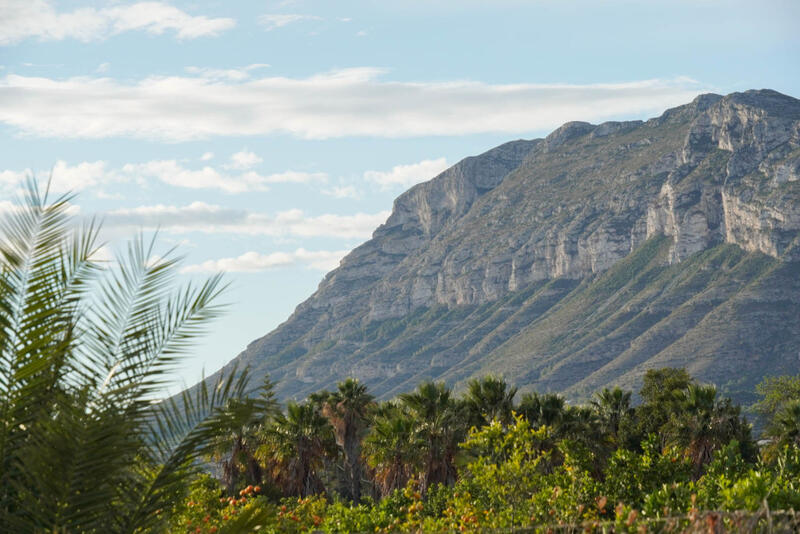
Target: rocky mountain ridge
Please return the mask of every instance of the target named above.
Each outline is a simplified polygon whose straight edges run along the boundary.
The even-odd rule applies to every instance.
[[[614,323],[612,302],[639,317],[675,288],[666,286],[647,300],[640,300],[657,285],[643,286],[638,298],[618,299],[642,272],[680,277],[698,257],[712,253],[733,273],[722,301],[693,320],[710,320],[721,304],[742,297],[772,275],[784,285],[776,295],[767,287],[751,297],[765,307],[765,316],[744,318],[744,323],[757,330],[766,319],[784,321],[781,345],[767,348],[774,368],[800,368],[800,291],[792,276],[800,271],[800,101],[773,91],[761,90],[723,96],[707,94],[647,122],[567,123],[543,139],[513,141],[461,162],[398,197],[390,216],[369,241],[353,250],[286,322],[238,355],[258,373],[268,372],[279,382],[280,395],[301,397],[351,374],[368,382],[379,395],[392,395],[424,378],[444,379],[456,385],[471,375],[489,371],[514,376],[519,386],[560,390],[580,396],[583,388],[635,381],[647,367],[670,354],[705,377],[726,381],[709,363],[719,358],[719,348],[741,333],[729,331],[714,353],[675,353],[696,327],[670,325],[670,343],[656,343],[630,361],[625,352],[652,335],[659,322],[636,328],[625,322],[608,331],[587,332],[580,347],[545,340],[554,327],[546,324],[577,299],[592,309],[574,307],[572,333],[589,327],[586,312],[608,310],[604,321]],[[667,320],[686,304],[709,296],[719,277],[682,292],[676,308],[659,310],[660,321]],[[646,262],[617,281],[617,288],[603,300],[593,301],[588,295],[628,262]],[[445,346],[442,331],[468,330]],[[725,348],[743,359],[749,347]],[[775,350],[795,351],[786,362]],[[748,272],[735,279],[736,265]],[[590,357],[585,350],[597,346]]]

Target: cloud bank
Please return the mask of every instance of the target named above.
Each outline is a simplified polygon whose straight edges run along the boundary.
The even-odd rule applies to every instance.
[[[231,194],[255,191],[267,191],[272,184],[287,183],[325,183],[328,179],[328,174],[321,172],[305,172],[289,170],[281,173],[261,174],[250,169],[263,160],[257,155],[247,150],[232,154],[230,163],[222,166],[235,172],[227,172],[208,165],[197,168],[190,168],[176,160],[153,160],[142,163],[128,163],[119,168],[111,168],[105,161],[83,162],[73,165],[61,160],[57,161],[51,170],[34,172],[31,168],[20,171],[8,170],[0,171],[0,185],[6,189],[19,186],[29,176],[45,177],[52,176],[52,189],[57,192],[78,191],[99,186],[132,181],[142,182],[154,180],[176,187],[191,189],[217,189]],[[200,159],[206,161],[213,158],[213,154],[207,153]]]
[[[75,39],[85,42],[105,39],[111,36],[130,31],[141,31],[158,36],[171,30],[179,40],[217,35],[235,26],[235,20],[228,18],[214,18],[190,15],[178,8],[162,2],[141,2],[98,9],[91,7],[84,7],[68,12],[58,12],[52,3],[45,0],[3,0],[0,4],[0,45],[14,44],[28,38],[35,38],[42,41],[53,40]]]
[[[167,205],[162,204],[114,210],[100,214],[105,228],[130,231],[159,229],[172,233],[197,232],[211,234],[261,235],[279,237],[326,237],[356,239],[369,238],[374,230],[388,218],[390,212],[382,211],[374,214],[358,213],[350,215],[324,214],[311,216],[298,209],[286,210],[273,215],[239,209],[227,208],[202,202],[194,202],[183,206]]]
[[[512,134],[552,129],[571,119],[600,121],[610,117],[658,113],[671,106],[685,103],[701,92],[699,84],[688,79],[650,80],[613,84],[492,84],[468,81],[434,82],[381,81],[379,68],[351,68],[303,78],[265,77],[248,79],[240,82],[199,76],[150,77],[130,84],[103,77],[56,79],[8,74],[0,79],[0,121],[30,135],[66,138],[134,137],[178,141],[225,136],[286,134],[311,140],[351,136],[402,137],[475,134],[491,132]]]
[[[187,266],[181,269],[181,273],[213,273],[222,271],[229,272],[259,272],[275,268],[299,265],[326,272],[336,268],[341,260],[350,250],[326,251],[309,251],[299,247],[293,252],[276,252],[268,254],[261,254],[252,250],[234,258],[223,258],[215,260],[210,260],[197,264]]]

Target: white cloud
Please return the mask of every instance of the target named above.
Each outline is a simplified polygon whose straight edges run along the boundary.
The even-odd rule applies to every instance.
[[[254,251],[247,252],[235,258],[223,258],[215,260],[210,260],[197,264],[184,267],[180,272],[185,273],[211,273],[223,271],[228,272],[259,272],[274,268],[298,265],[303,265],[316,270],[329,271],[337,267],[342,258],[349,252],[348,250],[328,251],[308,251],[302,248],[298,248],[293,252],[276,252],[264,255]]]
[[[78,191],[110,183],[127,181],[127,177],[117,172],[108,169],[106,162],[100,160],[93,162],[82,162],[76,165],[71,165],[61,159],[49,170],[34,171],[30,169],[25,169],[21,171],[7,170],[0,171],[0,185],[5,186],[6,189],[20,186],[29,177],[35,177],[41,182],[50,179],[51,183],[50,189],[54,192],[59,193],[70,191]]]
[[[287,172],[273,174],[263,177],[265,183],[301,183],[326,182],[328,177],[326,173],[316,172],[312,173],[296,171],[285,171]]]
[[[127,164],[122,167],[122,173],[130,177],[155,179],[172,186],[193,189],[217,189],[230,193],[240,193],[252,191],[268,191],[269,184],[284,183],[307,183],[317,181],[325,181],[328,176],[324,173],[313,173],[294,171],[264,175],[251,171],[244,172],[237,174],[229,174],[222,172],[211,166],[205,166],[200,169],[188,169],[175,160],[155,160],[144,163],[136,164]],[[254,160],[243,157],[244,163]],[[242,169],[246,167],[242,165],[236,168]]]
[[[211,80],[220,80],[225,79],[233,81],[240,81],[245,80],[251,77],[254,70],[270,67],[270,64],[260,63],[255,63],[241,68],[225,69],[218,69],[206,67],[201,67],[193,66],[185,67],[186,72],[197,76]]]
[[[310,217],[298,209],[287,210],[273,215],[223,207],[202,202],[194,202],[185,206],[163,205],[154,205],[114,210],[102,214],[105,227],[123,229],[129,232],[141,229],[149,230],[158,228],[171,233],[198,232],[212,234],[228,233],[240,235],[264,235],[278,237],[290,236],[301,237],[369,238],[376,228],[388,218],[390,212],[384,211],[373,214],[358,213],[350,215],[324,214]]]
[[[7,170],[0,171],[0,185],[5,189],[17,187],[29,177],[34,176],[42,180],[52,176],[52,190],[56,192],[77,191],[113,183],[135,181],[156,180],[172,186],[191,189],[216,189],[231,193],[241,193],[253,191],[267,191],[270,184],[287,183],[325,183],[329,177],[324,172],[314,172],[288,171],[266,175],[244,170],[247,165],[260,160],[255,154],[239,153],[234,155],[233,164],[243,172],[227,173],[207,165],[197,169],[187,168],[176,160],[155,160],[142,163],[128,163],[119,168],[110,168],[105,161],[83,162],[73,165],[59,159],[50,171],[34,171],[29,168],[21,171]],[[207,153],[200,159],[207,160],[214,156],[206,158]]]
[[[448,166],[445,158],[440,158],[433,160],[424,160],[420,162],[412,164],[394,166],[390,171],[367,171],[363,174],[365,179],[376,183],[385,188],[396,186],[407,188],[418,183],[429,180],[445,170]]]
[[[110,63],[108,62],[102,62],[95,70],[95,72],[100,73],[104,73],[108,71],[110,67]]]
[[[121,200],[125,198],[123,194],[119,193],[109,193],[105,191],[101,190],[92,191],[96,198],[106,200]]]
[[[297,14],[265,14],[258,17],[258,22],[269,31],[286,26],[292,23],[307,20],[321,20],[321,17],[311,15]]]
[[[210,80],[203,77],[150,77],[135,83],[126,83],[107,78],[71,78],[62,80],[9,74],[0,78],[0,121],[30,135],[73,138],[99,138],[127,136],[178,141],[219,136],[236,136],[287,133],[304,138],[320,139],[351,136],[399,137],[470,134],[492,132],[514,134],[552,129],[570,120],[602,120],[610,117],[641,116],[689,101],[701,91],[700,84],[684,78],[611,84],[490,84],[466,81],[408,83],[379,80],[380,69],[353,68],[303,78],[267,77],[238,82]]]
[[[0,200],[0,217],[4,217],[16,213],[25,211],[24,205],[24,201],[13,202],[8,200]],[[81,207],[77,205],[68,202],[66,205],[65,213],[70,216],[77,216],[81,214]],[[22,190],[18,190],[19,194],[17,198],[19,199],[23,198],[26,192]]]
[[[238,169],[242,170],[251,168],[264,160],[261,157],[254,153],[245,149],[239,152],[235,153],[231,156],[231,163],[229,164],[229,168]]]
[[[0,185],[2,185],[3,190],[8,190],[22,185],[27,178],[35,176],[29,168],[23,171],[6,170],[0,171]]]
[[[361,192],[351,185],[346,186],[335,186],[327,189],[323,189],[321,192],[326,195],[336,198],[340,199],[347,198],[357,199],[361,198]]]
[[[206,152],[200,157],[201,161],[208,161],[214,158],[214,153],[212,152]]]
[[[85,42],[104,39],[110,36],[129,31],[141,31],[159,35],[172,30],[180,40],[216,35],[235,26],[235,20],[228,18],[212,18],[190,15],[178,8],[162,2],[141,2],[98,9],[91,7],[84,7],[68,12],[59,12],[48,0],[4,0],[0,5],[0,45],[12,44],[28,38],[37,38],[41,40],[60,40],[72,38]]]

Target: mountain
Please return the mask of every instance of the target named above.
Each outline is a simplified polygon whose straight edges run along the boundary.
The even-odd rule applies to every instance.
[[[251,344],[235,360],[248,364],[256,375],[271,374],[281,398],[300,398],[350,375],[365,381],[376,395],[385,398],[410,389],[423,379],[443,380],[459,388],[468,378],[494,372],[525,390],[558,391],[578,400],[611,383],[634,389],[644,372],[652,367],[683,366],[700,379],[714,382],[742,401],[764,375],[800,372],[800,100],[766,89],[721,96],[709,93],[647,121],[565,124],[543,139],[512,141],[461,162],[397,197],[390,217],[369,240],[348,254],[281,326]]]

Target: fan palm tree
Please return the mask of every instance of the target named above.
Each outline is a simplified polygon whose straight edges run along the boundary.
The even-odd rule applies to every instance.
[[[565,402],[564,398],[557,394],[552,393],[544,394],[539,394],[535,392],[531,392],[523,395],[520,401],[517,411],[526,418],[532,427],[547,426],[552,428],[556,431],[564,416],[565,410]]]
[[[689,384],[684,395],[681,412],[673,415],[667,426],[669,439],[674,444],[684,447],[693,464],[696,477],[702,476],[703,467],[712,460],[713,453],[734,439],[738,440],[743,451],[751,444],[749,424],[740,416],[740,409],[732,404],[729,398],[718,402],[716,387],[708,385]]]
[[[387,404],[373,419],[369,434],[365,437],[364,446],[368,464],[373,471],[373,477],[381,496],[387,496],[395,490],[405,487],[410,478],[420,470],[425,443],[416,431],[416,422],[413,417],[395,404]]]
[[[467,414],[464,405],[454,399],[451,391],[443,383],[423,382],[414,392],[400,395],[400,400],[404,407],[415,420],[419,437],[424,444],[423,464],[420,484],[423,492],[436,483],[450,485],[455,482],[457,474],[455,463],[456,457],[459,452],[459,444],[465,436],[467,428]]]
[[[767,435],[772,438],[781,445],[792,445],[800,448],[800,400],[795,400],[788,403],[776,414],[767,431]]]
[[[361,443],[368,426],[370,409],[374,405],[373,398],[367,391],[367,387],[355,379],[349,378],[338,384],[337,390],[328,396],[323,407],[323,413],[331,424],[333,429],[336,442],[342,451],[344,463],[344,473],[348,496],[352,501],[359,502],[361,498],[362,464],[361,451]]]
[[[480,379],[474,379],[469,382],[465,401],[473,423],[478,426],[482,426],[494,420],[498,420],[505,425],[511,422],[514,405],[513,400],[517,390],[516,386],[509,388],[508,384],[501,378],[488,375]]]
[[[624,391],[618,387],[612,389],[605,388],[595,396],[591,403],[600,419],[603,431],[610,437],[613,442],[617,443],[619,440],[620,425],[626,417],[630,417],[633,411],[630,405],[631,401],[632,392],[628,391]]]
[[[298,404],[289,401],[285,414],[279,414],[272,425],[265,428],[262,433],[262,445],[258,448],[257,456],[264,464],[273,466],[272,478],[287,496],[307,496],[325,493],[326,489],[321,477],[325,458],[334,452],[335,445],[332,430],[328,422],[311,403]]]
[[[228,409],[238,415],[230,420],[231,426],[218,436],[215,441],[213,457],[220,462],[222,470],[222,482],[229,495],[235,495],[241,475],[244,474],[244,483],[256,485],[262,482],[262,467],[254,454],[258,446],[259,430],[268,424],[281,412],[274,391],[274,384],[267,375],[258,391],[258,396],[230,402]]]
[[[210,391],[204,383],[177,398],[155,405],[168,376],[204,325],[222,311],[215,302],[222,288],[220,276],[174,290],[177,259],[172,252],[154,259],[153,244],[135,239],[110,269],[97,259],[99,226],[91,222],[79,228],[70,216],[70,196],[62,196],[52,201],[31,180],[25,199],[0,222],[0,471],[0,523],[5,531],[135,532],[159,530],[166,518],[155,512],[166,509],[185,491],[187,480],[197,469],[196,460],[209,452],[214,437],[235,415],[227,408],[229,400],[244,397],[247,373],[237,372],[221,377]]]

